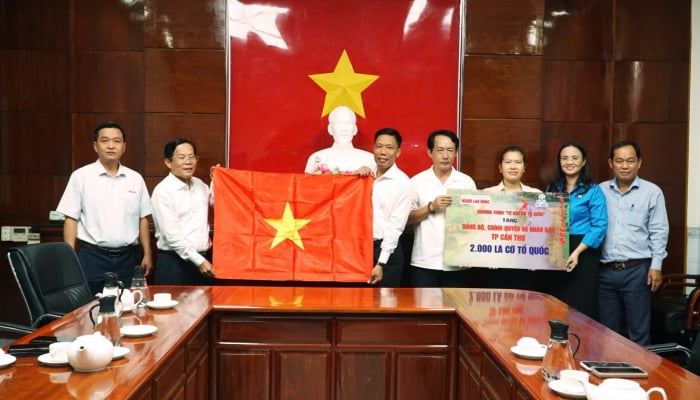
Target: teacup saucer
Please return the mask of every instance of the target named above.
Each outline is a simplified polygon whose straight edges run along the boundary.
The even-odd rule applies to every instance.
[[[49,352],[38,356],[38,362],[45,366],[54,367],[58,367],[65,366],[69,364],[67,358],[62,358],[54,359]]]
[[[130,349],[126,347],[118,346],[114,347],[114,351],[113,355],[112,360],[117,360],[124,357],[130,353]]]
[[[510,350],[517,356],[524,359],[535,360],[539,360],[543,359],[546,352],[546,345],[538,345],[540,346],[526,347],[513,346]]]
[[[0,354],[0,368],[4,368],[9,366],[15,362],[16,361],[16,357],[12,355],[8,354]]]
[[[148,336],[154,334],[157,330],[157,326],[143,324],[141,325],[133,325],[122,327],[121,330],[122,335],[126,337],[141,337]]]
[[[155,309],[169,309],[175,307],[175,306],[180,303],[176,300],[171,300],[167,302],[162,302],[150,301],[145,304],[150,308]]]
[[[549,388],[556,393],[564,397],[573,398],[586,398],[585,390],[581,382],[569,379],[560,379],[558,380],[553,380],[548,383]]]

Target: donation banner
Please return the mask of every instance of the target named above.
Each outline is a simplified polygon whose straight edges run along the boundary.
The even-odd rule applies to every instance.
[[[452,197],[452,203],[446,210],[444,257],[444,263],[451,266],[554,270],[564,270],[566,261],[569,255],[569,199],[567,193],[488,192],[472,190],[448,189],[447,194]]]

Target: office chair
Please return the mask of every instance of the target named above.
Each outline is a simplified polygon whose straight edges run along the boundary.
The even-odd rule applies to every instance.
[[[3,347],[12,342],[16,339],[27,334],[32,332],[33,328],[22,325],[12,323],[8,322],[0,321],[0,347]]]
[[[37,328],[93,300],[82,268],[79,260],[73,249],[66,242],[49,242],[12,248],[7,251],[7,257],[28,311],[32,328]]]
[[[678,364],[696,375],[700,376],[700,331],[694,339],[692,347],[690,349],[677,343],[669,343],[646,346],[648,350],[672,361]]]
[[[652,343],[677,342],[687,347],[691,347],[696,334],[700,329],[700,275],[680,274],[669,274],[663,276],[662,283],[652,299],[651,310]]]

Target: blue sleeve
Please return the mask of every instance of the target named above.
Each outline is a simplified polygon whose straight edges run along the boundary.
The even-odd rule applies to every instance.
[[[662,266],[662,261],[668,254],[666,249],[669,232],[669,226],[663,193],[658,189],[651,197],[648,228],[649,234],[649,244],[652,255],[651,269],[661,270]]]
[[[605,197],[600,187],[597,184],[590,187],[589,191],[590,201],[589,199],[590,228],[581,241],[590,248],[598,248],[602,243],[605,237],[607,230],[608,221],[606,201]]]

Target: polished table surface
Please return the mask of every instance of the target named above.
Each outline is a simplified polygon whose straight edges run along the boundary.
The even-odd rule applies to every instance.
[[[458,289],[402,288],[396,289],[301,287],[228,287],[150,287],[151,292],[160,291],[170,292],[179,303],[173,310],[153,310],[144,308],[123,315],[123,324],[153,324],[159,328],[155,335],[143,338],[123,338],[123,345],[132,351],[126,358],[116,361],[103,371],[91,373],[72,372],[70,367],[47,367],[39,365],[36,357],[18,358],[16,364],[0,370],[0,399],[19,398],[57,399],[72,396],[78,398],[99,389],[109,398],[119,399],[132,396],[141,384],[151,378],[153,371],[167,360],[170,349],[183,341],[210,312],[235,313],[298,313],[369,314],[380,318],[382,314],[454,314],[470,328],[487,352],[517,383],[530,397],[544,399],[561,399],[550,390],[538,371],[541,361],[521,360],[509,351],[521,336],[530,336],[545,344],[549,336],[548,319],[559,319],[570,323],[570,329],[580,335],[582,343],[575,360],[626,361],[640,366],[649,372],[649,378],[636,380],[646,389],[655,386],[664,387],[670,400],[695,398],[700,387],[699,377],[627,340],[548,295],[526,291],[490,289]],[[26,342],[37,335],[51,335],[73,337],[91,332],[92,326],[87,314],[89,304],[17,341]]]
[[[133,396],[140,384],[151,377],[155,369],[166,361],[172,350],[187,337],[200,321],[206,318],[211,308],[211,291],[209,287],[151,287],[151,291],[159,291],[170,292],[179,303],[174,309],[156,310],[140,307],[135,312],[123,313],[122,318],[123,326],[142,324],[155,325],[158,329],[154,335],[137,338],[122,337],[122,346],[129,348],[130,352],[125,358],[113,361],[105,370],[90,373],[74,372],[71,367],[50,367],[39,364],[36,357],[18,357],[16,363],[8,368],[0,369],[0,399],[40,399],[44,400],[74,398],[84,399],[95,398],[124,399]],[[94,301],[57,320],[16,342],[25,344],[34,337],[44,335],[63,337],[72,337],[92,333],[93,328],[88,313],[89,308],[98,302]]]

